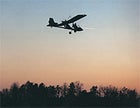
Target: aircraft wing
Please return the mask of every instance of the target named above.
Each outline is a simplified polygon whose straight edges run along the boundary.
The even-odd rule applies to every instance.
[[[58,25],[61,26],[67,24],[73,23],[74,22],[86,16],[88,16],[84,14],[82,15],[77,15],[74,17],[66,21],[64,21]]]
[[[78,15],[74,17],[67,21],[68,23],[72,23],[88,15]]]

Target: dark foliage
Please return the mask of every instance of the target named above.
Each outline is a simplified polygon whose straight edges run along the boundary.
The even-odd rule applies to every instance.
[[[140,98],[135,90],[131,90],[125,87],[124,87],[121,89],[119,89],[113,86],[100,87],[94,86],[91,88],[89,92],[88,92],[81,87],[84,85],[79,82],[71,82],[69,85],[65,83],[61,86],[60,85],[54,86],[45,86],[43,83],[39,84],[28,81],[29,82],[27,82],[19,87],[19,85],[15,83],[12,85],[10,89],[4,89],[0,92],[1,102],[1,106],[4,107],[39,107],[52,106],[50,107],[59,106],[66,106],[64,107],[71,106],[100,106],[98,107],[105,106],[117,107],[128,106],[139,107],[139,100]]]

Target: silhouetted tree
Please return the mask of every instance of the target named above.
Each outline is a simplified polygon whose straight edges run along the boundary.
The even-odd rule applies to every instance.
[[[17,83],[13,83],[10,89],[10,94],[11,102],[11,106],[19,106],[19,98],[20,100],[19,95],[19,85]]]
[[[102,96],[110,98],[114,98],[118,96],[118,89],[116,87],[110,86],[106,86],[108,87],[100,87],[99,91],[102,95]]]
[[[79,94],[82,90],[83,83],[82,85],[81,83],[77,81],[78,82],[71,82],[69,86],[69,96],[70,96],[74,97],[72,96],[78,96]]]
[[[119,95],[119,97],[122,102],[123,103],[119,103],[124,106],[126,105],[126,104],[130,106],[135,106],[138,101],[137,98],[138,95],[136,91],[135,90],[131,90],[125,87],[124,87],[120,90]]]
[[[93,86],[90,90],[90,92],[91,96],[98,97],[99,95],[98,87],[97,86]]]
[[[99,90],[101,97],[105,97],[103,98],[102,99],[104,106],[117,106],[118,104],[118,89],[116,87],[112,86],[108,86],[104,87],[100,87]]]
[[[100,107],[103,106],[108,106],[112,107],[123,106],[130,106],[139,107],[139,102],[140,98],[138,95],[138,94],[135,89],[133,90],[129,89],[125,87],[119,89],[113,86],[102,86],[98,87],[93,85],[89,92],[83,89],[83,84],[77,81],[78,82],[72,82],[68,85],[69,84],[65,83],[61,86],[60,85],[54,86],[53,85],[45,86],[45,84],[41,83],[39,84],[28,81],[24,84],[23,83],[20,87],[17,83],[12,84],[11,88],[9,89],[2,89],[4,90],[0,91],[0,95],[1,103],[0,103],[2,107],[44,107],[51,106],[49,107],[60,106],[66,106],[64,107],[71,106],[83,106],[81,107],[87,106],[85,107],[91,106],[89,107],[96,106]]]
[[[10,94],[10,93],[8,89],[3,89],[1,93],[1,106],[2,106],[6,107],[11,105]]]
[[[56,97],[59,98],[63,95],[61,94],[62,92],[61,93],[62,89],[58,84],[56,87]]]
[[[64,83],[61,87],[61,96],[64,98],[68,96],[68,87],[67,83]]]

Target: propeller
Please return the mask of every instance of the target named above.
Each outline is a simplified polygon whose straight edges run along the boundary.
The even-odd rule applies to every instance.
[[[81,27],[88,30],[90,30],[97,29],[95,27]]]

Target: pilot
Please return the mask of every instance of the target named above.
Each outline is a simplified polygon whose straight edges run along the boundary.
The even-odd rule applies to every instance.
[[[73,23],[73,25],[71,25],[75,28],[78,28],[76,24],[77,23]]]

